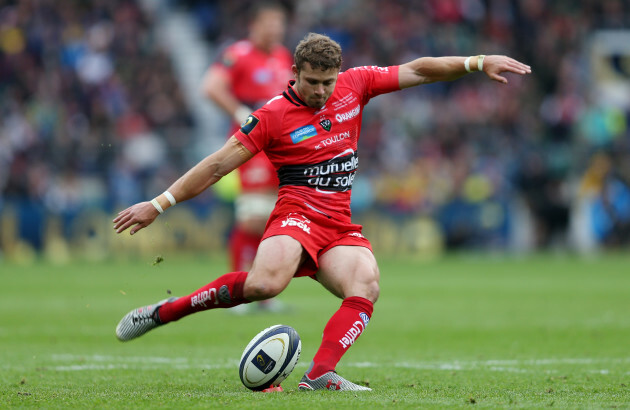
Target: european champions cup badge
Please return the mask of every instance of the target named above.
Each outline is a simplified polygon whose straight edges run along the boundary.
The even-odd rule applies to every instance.
[[[324,130],[329,131],[330,131],[332,124],[332,122],[328,119],[324,118],[320,121],[319,125],[320,124]]]

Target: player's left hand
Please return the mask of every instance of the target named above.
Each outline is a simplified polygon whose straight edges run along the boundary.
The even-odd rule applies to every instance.
[[[152,223],[159,214],[156,208],[149,202],[141,202],[130,207],[120,212],[117,217],[113,220],[115,232],[120,233],[131,227],[130,234],[132,235]]]
[[[506,56],[496,55],[487,55],[483,62],[483,70],[489,78],[500,83],[507,84],[509,80],[500,74],[505,72],[509,72],[521,75],[531,74],[531,67],[512,58]]]

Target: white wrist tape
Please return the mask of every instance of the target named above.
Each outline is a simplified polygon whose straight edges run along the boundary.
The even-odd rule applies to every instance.
[[[238,123],[239,125],[246,121],[252,111],[250,108],[244,105],[240,105],[236,110],[233,116],[234,121]]]
[[[477,65],[478,67],[478,71],[483,71],[483,63],[485,56],[486,55],[478,55]]]
[[[150,202],[156,209],[161,215],[164,211],[163,209],[156,199],[155,198],[150,201]]]
[[[464,63],[465,69],[468,73],[470,73],[472,72],[470,68],[470,61],[472,57],[473,56],[469,56],[465,61]]]
[[[173,195],[172,195],[168,190],[163,193],[170,203],[172,207],[173,206],[177,203]]]

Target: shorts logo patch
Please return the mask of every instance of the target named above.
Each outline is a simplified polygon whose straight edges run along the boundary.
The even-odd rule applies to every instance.
[[[249,115],[249,116],[241,126],[241,132],[243,132],[243,134],[248,135],[256,126],[259,122],[259,121],[260,120],[253,115]]]
[[[297,227],[301,229],[305,232],[310,235],[311,227],[308,225],[312,222],[302,215],[295,213],[290,213],[287,218],[281,224],[281,228],[290,227]]]
[[[299,128],[290,133],[291,141],[292,139],[293,144],[296,144],[317,135],[317,131],[313,125],[308,125]]]

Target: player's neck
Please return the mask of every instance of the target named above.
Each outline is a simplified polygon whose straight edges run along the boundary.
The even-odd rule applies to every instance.
[[[300,100],[304,101],[303,97],[299,91],[297,85],[297,81],[293,80],[293,82],[289,85],[294,92]]]
[[[296,81],[289,85],[297,97],[308,107],[314,110],[321,110],[325,105],[321,107],[315,107],[308,105],[308,104],[304,99],[303,95],[299,92],[297,85],[297,81],[293,80]]]

